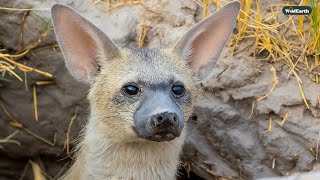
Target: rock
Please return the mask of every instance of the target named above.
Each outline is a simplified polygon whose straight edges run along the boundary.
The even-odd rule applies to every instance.
[[[291,175],[287,177],[283,177],[279,178],[280,177],[266,178],[262,178],[258,180],[302,180],[306,179],[311,180],[316,180],[320,179],[320,173],[318,172],[313,172],[311,173],[302,173],[298,174],[298,173]]]

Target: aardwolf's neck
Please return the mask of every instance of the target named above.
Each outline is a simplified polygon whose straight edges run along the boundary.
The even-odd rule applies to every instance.
[[[117,143],[104,137],[97,131],[94,130],[84,136],[83,142],[79,144],[79,149],[75,162],[67,174],[63,179],[70,180],[81,179],[85,180],[90,179],[94,180],[111,179],[150,180],[171,180],[175,179],[176,174],[179,163],[179,156],[184,139],[185,133],[183,132],[179,138],[169,142],[160,142],[146,141],[126,143]]]

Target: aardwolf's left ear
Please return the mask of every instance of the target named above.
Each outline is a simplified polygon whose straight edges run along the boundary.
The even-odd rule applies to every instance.
[[[198,79],[201,80],[208,76],[216,62],[221,52],[228,40],[232,33],[236,23],[237,18],[240,8],[240,3],[237,1],[233,1],[220,9],[199,23],[188,31],[176,44],[173,49],[173,53],[177,54],[184,59],[188,63],[190,68],[194,71]]]

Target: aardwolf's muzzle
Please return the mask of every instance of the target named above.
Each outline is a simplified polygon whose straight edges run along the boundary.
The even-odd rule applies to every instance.
[[[165,112],[151,116],[149,120],[151,131],[153,132],[151,136],[145,138],[151,140],[156,141],[167,141],[172,140],[176,137],[180,136],[181,130],[179,127],[179,119],[176,113],[166,112]]]
[[[156,91],[145,92],[144,99],[141,103],[139,107],[134,115],[134,121],[135,125],[133,129],[134,129],[138,136],[145,139],[155,141],[170,141],[180,136],[181,132],[184,127],[184,118],[183,113],[177,103],[174,99],[169,90],[164,90],[167,88],[163,88]]]

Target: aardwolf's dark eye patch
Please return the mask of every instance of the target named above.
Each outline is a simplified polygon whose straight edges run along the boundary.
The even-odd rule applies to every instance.
[[[137,85],[133,84],[127,84],[129,85],[125,85],[123,88],[123,93],[126,95],[132,96],[137,95],[140,91],[139,87]]]

